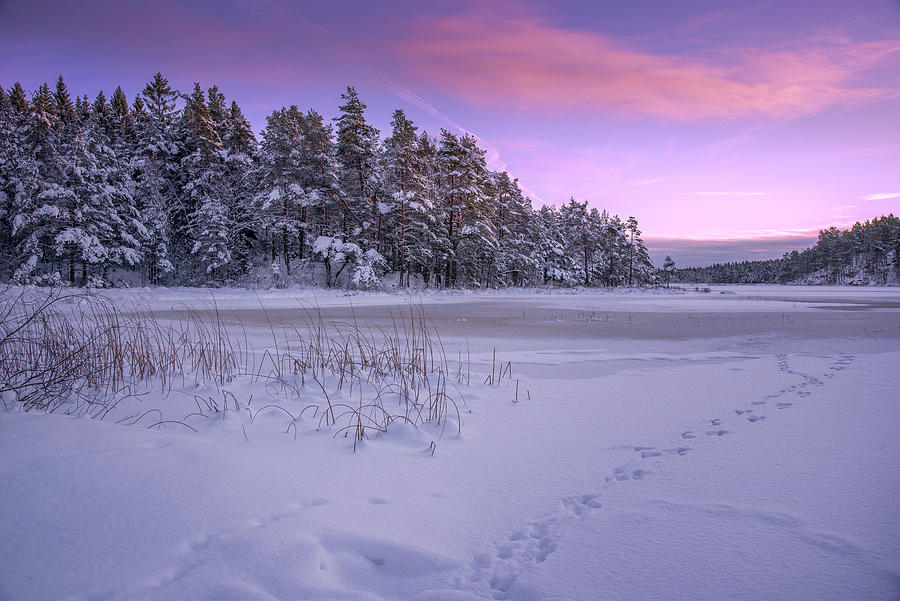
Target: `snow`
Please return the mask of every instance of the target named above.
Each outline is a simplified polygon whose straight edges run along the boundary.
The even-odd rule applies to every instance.
[[[321,398],[315,387],[301,388],[300,399],[242,376],[223,386],[252,411],[219,411],[213,419],[187,418],[197,433],[175,423],[146,428],[164,418],[178,420],[197,408],[197,398],[223,398],[215,385],[187,378],[166,397],[155,387],[124,401],[105,419],[0,411],[0,600],[308,599],[449,601],[512,600],[890,600],[900,596],[900,513],[897,509],[900,413],[900,289],[712,285],[709,290],[593,291],[521,290],[346,295],[332,290],[151,289],[103,291],[126,313],[136,301],[148,304],[162,323],[215,306],[229,327],[245,332],[258,356],[270,337],[270,324],[293,323],[313,307],[330,323],[358,320],[389,331],[397,317],[421,306],[438,329],[449,360],[472,358],[452,394],[460,400],[460,422],[414,426],[400,422],[355,446],[307,413],[293,422],[272,402],[295,412]],[[508,361],[512,374],[495,378]],[[123,415],[147,415],[117,423]]]

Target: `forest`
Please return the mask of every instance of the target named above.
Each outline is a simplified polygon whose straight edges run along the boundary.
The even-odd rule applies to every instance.
[[[676,280],[689,283],[778,283],[870,285],[896,284],[900,279],[900,218],[891,214],[863,222],[857,222],[849,229],[843,230],[833,227],[820,231],[815,245],[802,251],[790,251],[778,259],[714,264],[706,267],[697,267],[675,270],[671,277]]]
[[[217,86],[181,93],[159,72],[130,103],[120,87],[108,98],[101,90],[94,98],[72,97],[61,75],[53,89],[45,83],[29,95],[18,82],[0,92],[0,280],[17,283],[103,287],[128,285],[259,286],[313,285],[379,288],[389,273],[397,286],[496,287],[540,285],[589,286],[644,285],[658,281],[635,217],[621,218],[571,198],[565,205],[535,208],[509,173],[490,170],[475,136],[442,130],[437,138],[419,130],[400,109],[394,112],[389,135],[384,136],[366,120],[366,106],[352,86],[342,93],[338,116],[328,121],[314,109],[303,112],[293,105],[272,111],[259,140],[235,100],[229,102]]]

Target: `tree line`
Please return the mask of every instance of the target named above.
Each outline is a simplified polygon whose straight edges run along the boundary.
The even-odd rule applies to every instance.
[[[158,73],[130,103],[120,87],[108,99],[102,91],[93,99],[71,96],[61,76],[52,90],[46,83],[29,96],[18,82],[0,93],[0,279],[19,283],[108,286],[130,281],[148,285],[221,286],[231,284],[281,285],[316,278],[326,285],[377,287],[385,273],[394,273],[400,287],[413,282],[437,287],[555,285],[614,286],[647,284],[657,279],[635,218],[622,219],[572,199],[560,207],[534,208],[513,177],[487,168],[485,153],[474,136],[442,130],[437,137],[419,131],[402,110],[395,110],[386,138],[366,120],[365,105],[352,86],[342,93],[338,116],[330,121],[312,109],[302,113],[295,105],[272,111],[259,140],[239,107],[215,86],[182,94]]]
[[[820,231],[815,245],[804,250],[787,252],[779,259],[714,264],[706,267],[698,267],[675,270],[673,280],[694,283],[752,283],[871,284],[885,285],[900,282],[900,218],[890,215],[862,222],[857,222],[849,229],[843,230],[833,227]]]

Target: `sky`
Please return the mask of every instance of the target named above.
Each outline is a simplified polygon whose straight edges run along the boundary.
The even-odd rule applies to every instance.
[[[239,104],[258,132],[273,109],[293,105],[335,117],[343,89],[352,84],[368,107],[366,118],[386,135],[393,110],[401,107],[420,128],[437,135],[441,128],[474,134],[487,151],[489,166],[515,176],[536,205],[564,203],[571,197],[624,217],[635,215],[656,264],[668,253],[681,266],[780,256],[785,251],[812,245],[820,228],[845,226],[900,209],[900,0],[743,1],[637,0],[633,2],[496,0],[489,1],[217,0],[182,2],[0,0],[0,84],[6,89],[17,80],[29,91],[62,75],[74,94],[110,93],[120,84],[131,100],[158,70],[179,90],[215,84]]]

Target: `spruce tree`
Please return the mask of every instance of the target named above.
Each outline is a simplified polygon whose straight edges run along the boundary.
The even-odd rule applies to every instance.
[[[9,98],[12,110],[21,117],[27,113],[29,109],[28,101],[24,89],[19,82],[15,82],[9,93]]]
[[[178,207],[178,184],[181,154],[183,146],[176,133],[177,105],[178,92],[172,89],[161,73],[157,73],[135,100],[133,109],[134,121],[134,147],[130,154],[135,180],[135,199],[147,229],[147,239],[144,246],[144,264],[148,281],[152,285],[162,284],[166,275],[175,272],[174,258],[176,251],[172,243],[174,232],[173,217]]]
[[[71,123],[75,120],[75,107],[61,74],[58,79],[53,97],[56,107],[55,113],[61,125],[65,126]]]
[[[52,240],[69,218],[68,208],[71,204],[72,192],[65,187],[65,165],[62,155],[64,132],[57,115],[57,105],[48,85],[42,84],[32,98],[27,113],[20,117],[16,144],[23,151],[15,156],[15,200],[10,207],[11,237],[16,248],[13,279],[20,283],[57,281],[59,264],[55,259]]]
[[[224,177],[225,199],[233,226],[232,238],[234,245],[232,251],[235,276],[240,276],[250,271],[254,258],[253,253],[257,237],[258,221],[253,209],[253,200],[257,187],[255,176],[255,166],[258,149],[258,144],[249,122],[248,123],[236,101],[232,101],[226,119],[225,136],[223,140],[225,171]]]
[[[492,179],[486,166],[485,151],[479,147],[474,136],[467,134],[459,139],[463,161],[460,165],[459,190],[461,203],[460,212],[459,242],[454,270],[453,285],[458,283],[457,269],[462,265],[463,279],[467,285],[482,286],[495,285],[497,278],[496,261],[498,249],[496,229],[492,201],[495,196]]]
[[[581,283],[585,286],[590,286],[592,282],[595,249],[597,244],[596,229],[586,201],[580,203],[571,198],[568,203],[560,208],[560,223],[568,243],[567,253],[580,263],[580,275]]]
[[[341,189],[336,166],[336,151],[331,124],[325,123],[321,115],[310,108],[302,120],[300,152],[298,157],[301,183],[305,194],[305,199],[303,205],[305,230],[300,231],[301,235],[308,234],[299,246],[303,252],[317,236],[334,236],[342,233],[340,216],[342,215]]]
[[[11,99],[4,89],[0,85],[0,279],[5,280],[11,275],[10,269],[14,255],[14,249],[12,239],[12,206],[15,201],[17,185],[15,181],[20,151],[17,147],[17,118]]]
[[[267,126],[263,133],[257,177],[259,187],[254,201],[267,235],[272,263],[276,262],[276,252],[279,247],[287,275],[291,275],[291,266],[298,235],[304,229],[303,210],[306,203],[306,193],[301,184],[302,177],[300,155],[302,142],[303,116],[295,106],[274,111],[267,119]]]
[[[119,85],[113,94],[110,103],[114,118],[122,123],[130,118],[130,112],[127,97]]]
[[[381,221],[377,206],[377,191],[379,187],[377,165],[378,130],[367,123],[364,113],[366,107],[353,87],[348,87],[341,97],[344,102],[339,108],[341,114],[335,118],[337,125],[337,140],[336,155],[342,195],[342,217],[341,230],[345,236],[351,236],[367,247],[378,243],[380,236],[379,228]]]
[[[186,154],[180,163],[183,177],[181,214],[177,214],[176,230],[182,233],[191,242],[190,252],[199,262],[199,267],[212,284],[222,285],[227,277],[227,268],[232,260],[233,224],[228,205],[225,201],[223,148],[203,92],[199,83],[195,83],[193,92],[185,98],[186,103],[182,117]],[[196,274],[197,281],[203,281],[204,277]]]
[[[663,279],[667,288],[669,288],[670,283],[675,275],[676,269],[676,265],[673,259],[667,254],[663,263],[662,269]]]
[[[405,113],[398,109],[393,113],[392,134],[384,143],[383,162],[382,169],[383,173],[384,197],[382,214],[386,216],[388,238],[394,242],[391,262],[394,269],[400,273],[400,287],[408,285],[409,279],[408,249],[415,244],[413,236],[417,234],[421,235],[421,218],[412,214],[421,212],[424,176],[422,172],[419,157],[417,127],[407,119]],[[417,222],[412,227],[410,222]]]
[[[535,227],[534,214],[530,201],[522,193],[517,180],[510,178],[508,172],[492,173],[494,197],[492,202],[498,249],[497,253],[498,285],[522,285],[533,277],[533,272],[536,266],[535,257],[537,245],[532,233]]]
[[[76,283],[76,264],[80,269],[80,285],[109,285],[109,271],[112,266],[133,267],[140,263],[145,229],[131,193],[133,185],[127,163],[116,155],[107,136],[105,120],[108,124],[108,106],[101,94],[88,116],[74,125],[75,130],[65,152],[66,178],[65,188],[68,192],[66,211],[69,219],[54,238],[55,253],[68,262],[68,278],[72,285]]]

